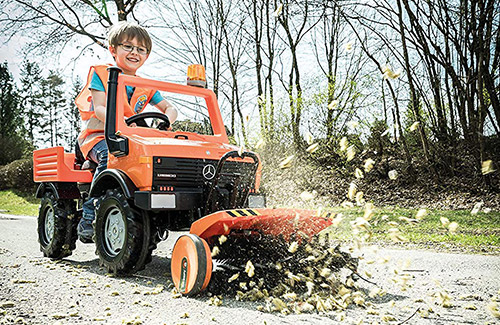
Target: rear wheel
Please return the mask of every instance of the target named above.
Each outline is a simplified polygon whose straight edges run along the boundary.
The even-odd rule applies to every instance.
[[[77,235],[76,230],[77,219],[75,217],[75,211],[76,209],[74,200],[66,200],[56,199],[53,193],[49,192],[44,195],[41,202],[38,219],[38,234],[41,252],[47,257],[58,259],[71,255],[76,246]]]
[[[171,262],[171,273],[173,282],[180,293],[190,296],[196,295],[207,287],[210,281],[212,270],[212,261],[210,248],[205,240],[193,234],[180,236],[173,247]]]
[[[150,244],[150,227],[148,215],[134,209],[119,190],[108,190],[104,196],[99,200],[96,216],[94,234],[94,241],[96,244],[96,252],[99,257],[101,264],[107,268],[108,272],[123,274],[128,274],[136,272],[143,269],[145,264],[151,261],[151,255],[153,248]]]

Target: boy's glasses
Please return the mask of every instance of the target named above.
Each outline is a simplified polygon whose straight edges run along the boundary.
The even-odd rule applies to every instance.
[[[137,49],[137,53],[141,55],[145,55],[148,54],[148,50],[145,47],[135,46],[128,44],[124,44],[120,43],[117,45],[121,46],[124,51],[129,52],[131,52],[135,49],[133,48]]]

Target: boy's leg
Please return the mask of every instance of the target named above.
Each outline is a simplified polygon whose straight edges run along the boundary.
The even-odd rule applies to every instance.
[[[89,197],[84,203],[82,207],[83,209],[82,219],[81,219],[77,229],[78,235],[81,241],[87,243],[92,242],[93,230],[92,223],[95,218],[95,202],[97,198],[93,197]],[[88,155],[89,159],[97,163],[98,165],[94,174],[93,179],[95,179],[101,172],[107,168],[108,153],[108,149],[105,140],[102,140],[93,147],[90,151]]]

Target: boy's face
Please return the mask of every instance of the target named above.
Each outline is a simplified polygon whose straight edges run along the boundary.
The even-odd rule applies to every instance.
[[[135,75],[136,71],[144,64],[149,55],[148,53],[144,54],[140,54],[141,50],[137,49],[139,48],[146,49],[144,45],[139,42],[136,38],[131,39],[122,40],[117,47],[110,46],[109,49],[112,55],[115,59],[116,65],[121,68],[124,74]],[[127,51],[128,48],[130,50],[130,45],[134,48],[130,51]]]

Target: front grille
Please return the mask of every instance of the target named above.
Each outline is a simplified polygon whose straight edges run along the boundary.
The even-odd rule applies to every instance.
[[[175,188],[201,188],[210,181],[203,176],[203,168],[207,165],[211,165],[216,169],[219,160],[179,158],[153,157],[153,190],[159,190],[166,186],[172,186]],[[251,175],[254,167],[254,163],[248,163],[232,161],[225,161],[222,176],[219,182],[219,186],[223,187],[234,179],[238,175],[242,175],[242,182],[250,182],[250,188],[254,188],[254,180]]]

